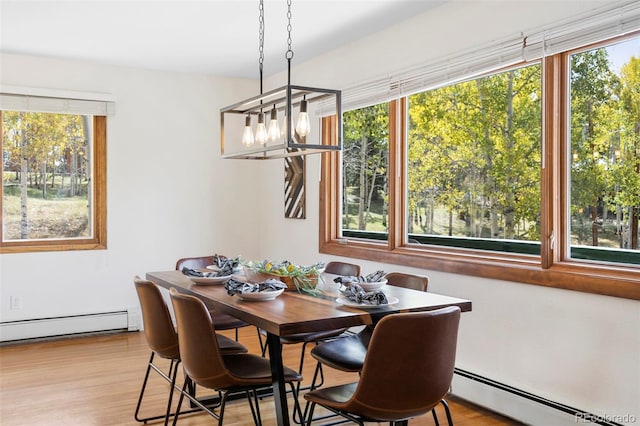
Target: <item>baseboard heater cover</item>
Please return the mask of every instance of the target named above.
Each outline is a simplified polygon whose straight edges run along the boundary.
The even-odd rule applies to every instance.
[[[631,415],[624,416],[612,415],[598,415],[541,397],[511,386],[504,384],[468,371],[456,368],[452,385],[452,394],[524,423],[534,425],[574,426],[581,424],[596,424],[608,426],[623,426],[627,424],[635,423],[638,419]]]
[[[52,337],[85,333],[122,330],[131,331],[139,329],[138,313],[135,308],[126,310],[70,316],[12,321],[0,323],[0,342]]]

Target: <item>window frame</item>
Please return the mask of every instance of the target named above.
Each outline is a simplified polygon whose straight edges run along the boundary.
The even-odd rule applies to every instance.
[[[638,266],[579,261],[569,258],[567,233],[568,227],[564,206],[570,196],[567,192],[567,171],[568,135],[566,129],[568,113],[568,58],[573,51],[548,56],[542,59],[542,110],[541,225],[540,256],[442,246],[408,244],[406,240],[406,203],[404,197],[406,189],[407,102],[403,98],[390,101],[389,169],[389,236],[386,242],[341,237],[339,233],[340,219],[340,152],[323,153],[321,163],[319,240],[320,253],[478,277],[503,280],[631,299],[640,300],[640,270]],[[336,120],[336,116],[323,118],[323,137],[334,138],[326,123]],[[627,37],[619,37],[592,45],[596,47],[614,42]],[[629,36],[639,36],[637,31]]]
[[[18,241],[3,241],[2,234],[2,227],[0,227],[0,253],[19,253],[38,252],[84,250],[101,250],[107,248],[107,234],[106,193],[107,171],[106,148],[107,120],[106,116],[93,115],[93,133],[92,150],[93,154],[92,169],[92,180],[93,202],[92,214],[93,236],[89,238],[69,239],[45,239]],[[2,111],[0,111],[0,147],[2,147],[2,119]],[[0,211],[3,211],[3,185],[0,189]]]

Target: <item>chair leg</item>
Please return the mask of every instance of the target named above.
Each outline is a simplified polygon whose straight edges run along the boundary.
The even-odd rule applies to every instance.
[[[169,417],[171,416],[171,407],[173,395],[177,377],[178,371],[178,366],[180,362],[179,360],[174,363],[172,359],[171,364],[173,367],[172,381],[171,381],[166,413],[165,417],[164,426],[168,426]],[[171,372],[171,367],[170,370]],[[177,412],[176,415],[177,417]]]
[[[310,404],[308,416],[306,419],[307,421],[306,426],[311,426],[311,425],[313,418],[313,414],[316,404],[317,403],[313,402]],[[305,409],[305,416],[306,414],[306,407]]]
[[[294,400],[294,405],[293,420],[295,424],[304,425],[304,420],[305,418],[302,412],[298,397],[299,397],[299,393],[298,389],[299,385],[295,385],[291,382],[290,384],[291,390]]]
[[[437,415],[435,408],[434,407],[431,411],[432,415],[434,420],[435,426],[439,426],[439,423]]]
[[[139,422],[145,422],[149,419],[139,419],[139,412],[142,402],[143,397],[146,387],[148,380],[149,374],[151,369],[151,365],[156,354],[152,351],[147,367],[143,382],[139,396],[139,397],[134,415],[135,420]]]
[[[448,424],[449,426],[453,426],[453,423],[449,407],[447,402],[443,399],[440,401],[443,406],[444,406],[446,415],[447,417]]]
[[[171,412],[171,407],[172,399],[178,372],[179,361],[175,360],[171,360],[168,374],[164,373],[159,367],[153,364],[155,353],[152,351],[145,374],[134,416],[135,420],[139,422],[146,423],[150,421],[164,418],[167,426],[169,417],[173,415]],[[149,374],[151,369],[155,370],[157,373],[170,383],[170,387],[166,413],[162,415],[151,416],[146,418],[139,418],[139,412],[141,407],[144,394],[148,382]]]
[[[255,404],[255,409],[254,422],[257,426],[262,426],[259,402],[256,389],[252,389],[253,396],[253,400]],[[250,400],[250,406],[253,414],[254,410],[253,405]]]
[[[181,394],[179,398],[178,403],[174,417],[172,425],[174,426],[178,423],[177,422],[179,416],[180,410],[184,397],[185,393],[186,393],[189,381],[190,381],[188,377],[185,377],[185,381],[183,386],[182,389]]]
[[[266,353],[264,348],[265,344],[262,339],[262,335],[260,330],[257,326],[256,328],[260,349],[261,349],[261,353]]]

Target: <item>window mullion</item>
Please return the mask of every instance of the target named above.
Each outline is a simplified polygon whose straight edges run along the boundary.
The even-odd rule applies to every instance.
[[[542,153],[541,184],[541,267],[546,270],[559,260],[565,235],[560,226],[560,211],[559,204],[553,201],[560,199],[560,186],[561,154],[562,126],[563,116],[561,112],[563,99],[561,86],[562,74],[560,55],[555,55],[544,59],[543,64],[543,105],[542,126],[543,130]]]

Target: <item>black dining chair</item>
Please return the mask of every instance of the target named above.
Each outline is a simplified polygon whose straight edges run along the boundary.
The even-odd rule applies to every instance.
[[[146,340],[151,352],[134,415],[135,421],[146,422],[163,418],[166,426],[171,415],[171,404],[180,360],[178,337],[166,302],[158,286],[154,282],[135,276],[134,283],[139,300],[143,319],[143,327]],[[155,371],[170,384],[167,407],[165,414],[152,416],[144,418],[140,417],[140,410],[151,370]],[[227,354],[236,353],[246,353],[247,349],[241,344],[223,335],[213,334],[222,352]],[[167,373],[154,362],[156,356],[170,361],[169,370]]]
[[[450,387],[454,371],[460,311],[459,307],[453,306],[432,311],[391,314],[381,319],[373,331],[358,382],[316,389],[307,393],[303,396],[311,405],[305,422],[308,426],[312,424],[315,406],[320,405],[336,414],[361,425],[365,422],[388,422],[392,425],[407,425],[409,419],[420,416],[431,411],[437,424],[434,408],[443,401]],[[449,426],[453,426],[449,410],[445,404]]]

